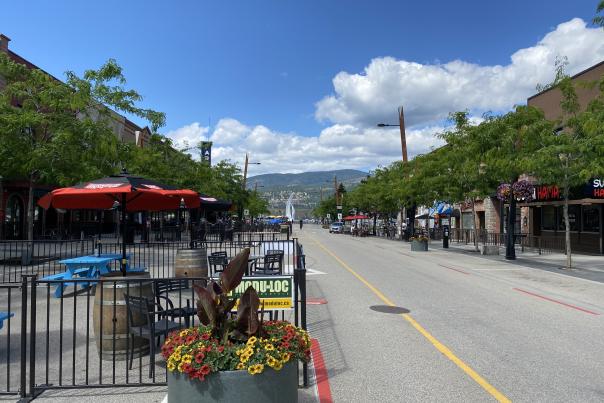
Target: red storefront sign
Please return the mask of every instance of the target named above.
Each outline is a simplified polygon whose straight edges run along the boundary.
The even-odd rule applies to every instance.
[[[561,196],[559,187],[556,185],[540,185],[535,187],[535,199],[539,201],[555,200],[559,200]]]

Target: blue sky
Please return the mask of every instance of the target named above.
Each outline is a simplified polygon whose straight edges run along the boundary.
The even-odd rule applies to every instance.
[[[238,161],[247,146],[229,140],[250,138],[249,151],[259,157],[268,158],[271,141],[284,141],[286,145],[304,147],[304,137],[326,136],[328,142],[338,138],[347,144],[331,144],[331,155],[315,155],[315,160],[297,165],[281,163],[254,169],[295,171],[333,167],[333,155],[350,155],[345,167],[369,168],[396,159],[394,153],[355,149],[346,138],[366,134],[375,119],[395,121],[397,104],[409,104],[409,121],[419,131],[442,124],[442,115],[414,109],[412,84],[430,79],[430,74],[400,83],[401,77],[409,73],[407,68],[392,73],[391,67],[398,62],[414,63],[420,66],[439,66],[458,60],[475,67],[509,66],[512,55],[519,50],[533,47],[560,25],[577,17],[588,23],[594,15],[596,1],[386,1],[241,1],[96,1],[31,1],[4,3],[0,17],[0,31],[11,38],[11,49],[57,77],[69,69],[77,72],[97,67],[108,58],[115,58],[123,66],[130,85],[144,95],[145,106],[166,112],[168,120],[163,132],[189,139],[191,134],[215,137],[218,156]],[[374,65],[373,77],[396,80],[400,85],[379,87],[363,96],[355,86],[358,76],[366,75],[372,60],[386,61],[384,65]],[[442,108],[475,110],[494,109],[478,99],[465,105],[446,99],[434,99]],[[571,60],[570,69],[594,62],[590,60]],[[339,90],[334,87],[334,76],[345,73]],[[542,69],[551,73],[553,64],[549,56]],[[526,99],[526,87],[515,103]],[[371,110],[381,108],[363,117],[363,110]],[[334,99],[317,105],[331,95]],[[185,134],[178,129],[193,128]],[[209,118],[213,127],[207,129]],[[293,154],[287,158],[302,158]]]

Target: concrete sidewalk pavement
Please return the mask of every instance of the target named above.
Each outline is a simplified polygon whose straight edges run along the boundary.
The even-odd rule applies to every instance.
[[[479,257],[483,259],[492,261],[503,262],[512,266],[520,266],[537,269],[603,283],[604,283],[604,256],[598,255],[572,254],[572,268],[569,270],[565,268],[566,264],[566,254],[555,252],[541,254],[527,249],[523,252],[520,248],[516,249],[516,260],[505,260],[505,247],[500,247],[500,255],[480,255],[475,249],[473,244],[467,244],[450,243],[448,249],[442,248],[442,241],[431,241],[429,247],[436,250],[440,250],[444,252],[460,253]]]

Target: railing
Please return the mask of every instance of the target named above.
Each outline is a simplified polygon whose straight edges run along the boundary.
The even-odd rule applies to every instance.
[[[122,253],[122,243],[118,240],[104,240],[84,239],[76,241],[0,241],[0,283],[19,282],[23,274],[37,274],[40,278],[65,271],[65,267],[58,261],[73,257],[101,253]],[[174,269],[175,259],[179,249],[186,249],[191,247],[191,242],[187,241],[177,242],[139,242],[130,244],[126,247],[130,260],[130,264],[137,267],[144,267],[148,269],[152,277],[169,277],[175,275]],[[263,255],[267,250],[289,248],[295,249],[298,240],[293,238],[288,241],[286,234],[266,233],[242,233],[235,237],[236,241],[222,241],[218,240],[196,241],[192,243],[193,248],[205,247],[208,254],[219,251],[227,251],[228,256],[232,257],[245,247],[250,247],[252,255]],[[285,266],[292,268],[294,263],[294,253],[286,253]]]
[[[566,249],[563,238],[536,236],[529,234],[514,234],[514,244],[519,246],[523,252],[527,249],[533,250],[539,254],[543,254],[557,252],[564,253]],[[476,243],[486,245],[495,245],[506,246],[507,233],[497,233],[484,230],[460,229],[451,229],[450,234],[450,241],[459,243],[472,244]]]
[[[23,275],[21,284],[0,284],[0,311],[5,310],[16,314],[0,329],[0,349],[7,352],[0,360],[0,394],[14,394],[27,399],[34,398],[44,390],[58,389],[147,386],[166,384],[166,367],[159,355],[153,361],[148,350],[149,344],[132,344],[129,325],[122,295],[148,296],[151,300],[156,301],[154,291],[159,283],[175,280],[171,278],[132,278],[96,279],[92,284],[90,279],[58,280],[43,280],[35,276]],[[306,282],[305,259],[301,245],[295,243],[295,267],[292,274],[294,285],[294,310],[279,310],[281,319],[287,319],[306,330]],[[195,296],[191,288],[173,290],[170,295],[175,308],[192,306]],[[171,317],[167,311],[156,318],[166,317],[182,326],[187,324],[183,317]],[[53,289],[58,286],[69,286],[62,298],[55,298]],[[127,358],[131,351],[136,354],[131,369]],[[307,365],[303,365],[304,384],[308,385]],[[189,278],[185,281],[206,282],[207,278]],[[192,316],[188,325],[200,324],[197,317]]]
[[[56,273],[58,264],[58,260],[94,253],[95,240],[89,239],[83,240],[47,241],[43,240],[29,241],[18,240],[10,241],[0,241],[0,282],[4,283],[9,282],[16,282],[20,281],[21,275],[29,273],[36,273],[42,276]]]
[[[0,314],[4,320],[2,320],[2,328],[0,328],[0,362],[0,395],[18,395],[23,389],[26,360],[22,353],[27,350],[25,344],[27,338],[20,335],[26,335],[26,322],[22,319],[26,316],[27,298],[27,292],[23,293],[23,287],[27,287],[24,277],[24,283],[0,284]]]

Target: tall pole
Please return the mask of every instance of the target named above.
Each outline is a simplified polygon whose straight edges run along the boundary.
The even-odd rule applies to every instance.
[[[248,155],[246,152],[245,159],[244,169],[243,184],[243,190],[247,189],[246,188],[247,175],[248,167]]]
[[[406,141],[406,134],[405,130],[404,113],[402,105],[398,110],[399,114],[399,124],[401,139],[402,154],[403,162],[408,162],[407,148]]]

